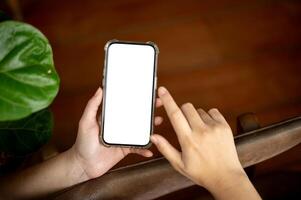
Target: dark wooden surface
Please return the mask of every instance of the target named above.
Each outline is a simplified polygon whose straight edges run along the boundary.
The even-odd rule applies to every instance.
[[[79,199],[83,200],[87,199],[91,200],[102,199],[141,199],[146,200],[155,199],[179,190],[187,188],[194,185],[194,183],[174,170],[165,158],[163,158],[132,165],[114,170],[96,179],[78,185],[57,196],[56,200],[67,199],[75,200]],[[272,157],[276,156],[301,143],[301,117],[292,119],[259,129],[252,131],[246,132],[235,137],[235,143],[239,159],[243,167],[255,166],[253,165],[262,162]],[[240,121],[244,130],[252,124],[254,124],[254,116],[250,116],[240,117]],[[253,182],[259,178],[255,176],[255,167],[251,172],[249,167],[249,175]],[[278,198],[282,199],[288,194],[280,192]],[[263,199],[273,199],[274,195],[269,194]],[[290,189],[292,193],[297,192],[296,187]],[[300,184],[300,180],[296,183]],[[187,195],[191,194],[183,193]]]
[[[128,0],[106,1],[78,0],[70,1],[48,0],[46,1],[29,1],[23,4],[23,12],[24,20],[38,27],[49,39],[53,47],[55,63],[61,78],[61,90],[52,107],[55,115],[55,123],[54,142],[60,150],[68,148],[74,141],[76,135],[78,121],[87,101],[101,83],[101,78],[104,54],[103,47],[107,40],[115,38],[127,40],[150,41],[156,42],[160,49],[158,72],[158,85],[164,85],[169,88],[179,104],[189,101],[200,107],[207,109],[214,107],[221,109],[235,131],[235,118],[240,114],[251,111],[256,113],[262,125],[266,125],[283,119],[301,114],[301,25],[301,3],[297,1],[223,1],[203,1],[189,0],[184,2],[179,0],[153,1]],[[156,129],[156,133],[161,133],[176,144],[175,136],[167,119],[162,126]],[[137,156],[132,156],[120,164],[122,165],[139,161],[144,159]],[[158,109],[158,114],[165,116],[163,111]]]
[[[255,112],[262,126],[291,117],[301,115],[301,25],[301,2],[295,0],[277,1],[265,0],[218,1],[206,0],[202,1],[194,0],[168,0],[164,1],[156,0],[117,0],[113,1],[83,0],[21,0],[21,4],[24,20],[39,28],[49,39],[53,48],[56,66],[61,78],[61,89],[52,107],[55,117],[55,128],[52,142],[61,150],[66,149],[72,145],[75,139],[79,119],[87,101],[101,83],[104,56],[103,47],[107,40],[115,38],[124,40],[153,41],[157,43],[160,49],[158,72],[158,85],[164,85],[169,88],[179,104],[189,101],[205,109],[216,107],[222,111],[234,130],[236,130],[235,120],[238,115],[247,112]],[[297,147],[283,156],[264,163],[257,167],[258,173],[266,171],[277,166],[286,166],[285,163],[294,163],[301,150]],[[164,135],[176,145],[176,139],[169,123],[166,119],[162,126],[156,128],[156,132]],[[145,159],[133,155],[122,161],[119,166],[140,161]],[[158,114],[165,116],[163,110],[157,110]],[[154,147],[155,158],[160,156]]]

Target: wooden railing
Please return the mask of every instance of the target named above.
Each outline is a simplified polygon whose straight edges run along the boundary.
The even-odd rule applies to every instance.
[[[143,200],[153,199],[170,193],[193,185],[193,182],[176,172],[164,158],[161,158],[132,165],[113,170],[99,178],[89,181],[73,187],[56,196],[55,199],[72,199],[76,200],[95,199],[145,199]],[[243,166],[246,167],[256,164],[275,156],[297,145],[301,142],[301,117],[291,119],[269,126],[245,133],[235,137],[235,141],[239,158]]]

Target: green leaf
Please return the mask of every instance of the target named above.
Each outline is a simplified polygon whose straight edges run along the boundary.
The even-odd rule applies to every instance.
[[[46,37],[38,30],[32,26],[24,23],[12,21],[5,21],[0,23],[0,121],[4,121],[20,119],[25,117],[48,106],[53,100],[58,93],[59,85],[59,78],[54,67],[52,51],[51,47]]]
[[[36,151],[37,150],[50,139],[52,131],[53,124],[52,115],[48,109],[44,109],[29,116],[23,119],[15,121],[0,122],[0,152],[4,152],[13,155],[18,156],[22,156]]]

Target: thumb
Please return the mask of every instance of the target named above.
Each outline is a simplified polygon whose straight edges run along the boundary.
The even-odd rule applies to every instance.
[[[95,94],[88,102],[86,106],[82,116],[81,121],[85,123],[85,125],[92,123],[93,123],[97,122],[96,118],[97,112],[102,100],[102,89],[99,87]]]
[[[153,134],[151,137],[151,140],[156,146],[160,152],[170,163],[176,170],[181,171],[181,169],[183,165],[181,157],[181,153],[174,147],[163,137],[162,136],[157,134]]]

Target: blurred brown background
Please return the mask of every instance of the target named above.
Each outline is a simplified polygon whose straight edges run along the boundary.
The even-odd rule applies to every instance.
[[[197,107],[208,109],[215,107],[220,109],[236,133],[236,116],[246,112],[252,112],[256,113],[262,126],[283,120],[301,114],[301,2],[296,0],[275,1],[267,0],[214,1],[210,0],[199,1],[195,0],[151,0],[117,0],[113,1],[81,0],[66,1],[54,0],[13,0],[14,10],[25,21],[39,28],[49,39],[53,49],[56,68],[61,78],[61,86],[59,94],[51,107],[55,116],[55,128],[53,136],[53,142],[61,151],[70,147],[74,142],[77,132],[77,125],[86,103],[101,83],[104,55],[103,47],[107,40],[114,39],[140,41],[154,41],[160,48],[158,71],[158,85],[164,85],[170,90],[179,104],[190,101]],[[301,169],[301,146],[297,147],[275,158],[258,165],[256,170],[258,174],[286,168]],[[164,135],[176,144],[175,135],[162,109],[156,113],[165,117],[164,124],[156,128],[156,132]],[[145,159],[132,155],[121,162],[118,166],[134,163]],[[153,146],[156,157],[160,156]],[[7,10],[11,10],[8,5],[3,5]]]

